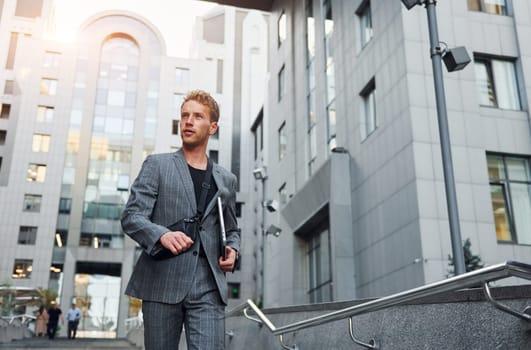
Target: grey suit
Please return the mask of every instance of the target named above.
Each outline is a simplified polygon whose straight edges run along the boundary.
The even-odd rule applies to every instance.
[[[239,251],[240,238],[235,213],[235,201],[237,181],[235,176],[218,165],[214,164],[212,175],[218,190],[213,200],[208,203],[201,221],[199,237],[187,251],[165,260],[155,260],[152,255],[162,248],[159,241],[161,235],[169,231],[168,226],[184,218],[191,218],[196,214],[197,206],[194,188],[186,160],[181,150],[175,153],[152,155],[147,157],[137,178],[132,186],[130,196],[122,216],[122,225],[124,232],[139,244],[143,250],[126,289],[126,294],[146,301],[167,304],[176,304],[186,302],[185,298],[197,287],[194,283],[198,266],[209,266],[222,303],[227,305],[227,285],[225,275],[218,265],[218,258],[220,254],[220,230],[216,200],[219,195],[222,199],[228,246]],[[207,259],[200,258],[199,245],[203,247]],[[205,259],[204,263],[197,262]]]

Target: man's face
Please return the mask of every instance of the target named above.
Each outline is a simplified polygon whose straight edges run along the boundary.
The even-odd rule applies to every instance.
[[[182,141],[184,146],[195,147],[207,144],[209,136],[215,133],[218,127],[218,122],[210,122],[210,111],[209,107],[194,100],[190,100],[183,104],[181,111],[181,119],[180,128]]]

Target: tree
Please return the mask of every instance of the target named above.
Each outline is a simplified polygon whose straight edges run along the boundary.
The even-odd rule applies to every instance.
[[[471,250],[471,243],[468,237],[463,244],[463,250],[464,256],[466,273],[467,272],[473,271],[484,267],[484,265],[481,260],[481,259],[478,255],[474,255]],[[448,255],[449,263],[450,267],[448,277],[455,275],[454,270],[454,265],[453,258],[451,254]]]
[[[58,296],[58,294],[55,290],[41,288],[37,288],[36,292],[37,296],[33,298],[31,304],[35,306],[43,306],[47,309],[51,307],[51,302],[56,300]]]
[[[0,305],[0,316],[11,316],[16,305],[15,302],[15,291],[11,284],[7,282],[0,284],[0,296],[1,300]]]

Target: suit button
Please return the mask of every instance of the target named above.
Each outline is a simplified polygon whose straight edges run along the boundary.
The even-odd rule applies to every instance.
[[[202,231],[203,230],[202,226],[199,226],[199,231]]]
[[[197,250],[196,252],[195,250],[193,253],[194,256],[197,256],[198,254]]]

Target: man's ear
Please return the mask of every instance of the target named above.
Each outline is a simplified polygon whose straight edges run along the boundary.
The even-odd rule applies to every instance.
[[[213,135],[217,132],[218,128],[218,122],[212,122],[210,126],[209,135]]]

